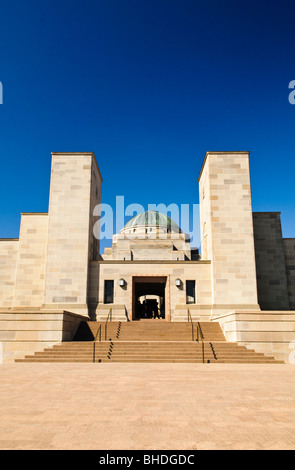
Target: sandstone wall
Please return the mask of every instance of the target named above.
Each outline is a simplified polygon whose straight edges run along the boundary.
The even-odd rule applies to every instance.
[[[295,310],[295,238],[290,239],[283,239],[284,244],[286,265],[287,281],[289,300],[289,305],[291,310]]]
[[[287,280],[284,242],[282,236],[280,213],[262,212],[253,214],[254,235],[258,294],[259,304],[262,310],[289,310],[289,301]]]
[[[28,213],[22,214],[20,230],[19,247],[17,261],[13,306],[14,308],[33,307],[41,307],[44,301],[44,293],[45,271],[47,240],[48,218],[48,214]]]
[[[15,282],[18,251],[19,243],[19,239],[0,239],[0,307],[12,308],[13,302]]]
[[[211,286],[211,266],[209,261],[188,261],[184,262],[178,261],[163,261],[159,262],[145,261],[100,261],[102,262],[90,263],[91,280],[89,284],[90,288],[89,293],[89,299],[91,299],[94,314],[103,309],[106,315],[112,305],[108,304],[104,305],[104,280],[114,280],[114,305],[125,307],[130,321],[132,318],[132,280],[133,276],[163,276],[167,277],[167,287],[166,312],[172,321],[180,316],[185,321],[187,321],[187,309],[189,306],[195,316],[210,319],[212,305]],[[196,305],[186,305],[186,280],[195,280],[196,284]],[[119,286],[119,278],[125,279],[126,284],[123,288]],[[175,282],[178,277],[183,282],[180,288],[175,285]]]
[[[251,193],[249,167],[249,152],[209,152],[206,156],[199,179],[201,239],[202,259],[211,259],[212,294],[214,310],[213,314],[225,312],[234,308],[249,308],[258,309],[254,246]]]
[[[54,153],[52,157],[52,163],[49,210],[48,242],[46,271],[45,308],[61,308],[88,315],[87,303],[88,289],[88,262],[97,256],[95,249],[99,245],[93,236],[93,208],[100,202],[101,178],[93,153],[74,154]]]

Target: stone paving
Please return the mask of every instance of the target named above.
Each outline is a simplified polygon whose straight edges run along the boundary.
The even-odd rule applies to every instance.
[[[6,364],[0,366],[0,449],[14,449],[53,450],[57,449],[140,450],[194,450],[217,449],[295,449],[295,367],[290,365],[147,364]]]

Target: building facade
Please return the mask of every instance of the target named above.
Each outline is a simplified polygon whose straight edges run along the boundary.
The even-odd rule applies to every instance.
[[[114,320],[135,321],[158,312],[162,321],[187,321],[189,309],[193,321],[220,321],[226,333],[228,315],[239,315],[241,311],[260,319],[264,312],[287,312],[291,315],[295,308],[295,239],[283,239],[279,213],[252,213],[249,152],[207,152],[200,172],[199,187],[201,253],[191,249],[189,237],[166,215],[151,211],[138,215],[132,219],[113,237],[112,246],[100,254],[99,238],[94,235],[94,225],[99,224],[100,215],[96,210],[101,201],[102,179],[94,153],[53,153],[48,213],[22,213],[19,239],[0,239],[0,306],[2,315],[21,315],[23,311],[38,314],[41,319],[53,312],[63,312],[97,320],[105,320],[111,309]],[[229,337],[237,338],[237,318],[230,320]]]

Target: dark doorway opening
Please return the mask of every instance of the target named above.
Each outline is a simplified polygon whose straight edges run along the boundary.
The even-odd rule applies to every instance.
[[[166,319],[166,311],[165,313],[166,303],[165,295],[166,289],[166,278],[161,277],[147,278],[149,277],[133,278],[133,303],[134,307],[133,312],[133,320],[150,319]]]

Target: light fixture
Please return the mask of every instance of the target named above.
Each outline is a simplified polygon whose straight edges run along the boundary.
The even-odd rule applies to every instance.
[[[119,281],[119,286],[124,287],[125,285],[125,281],[122,277]]]
[[[178,277],[175,282],[175,285],[178,287],[182,286],[181,285],[181,281]]]

